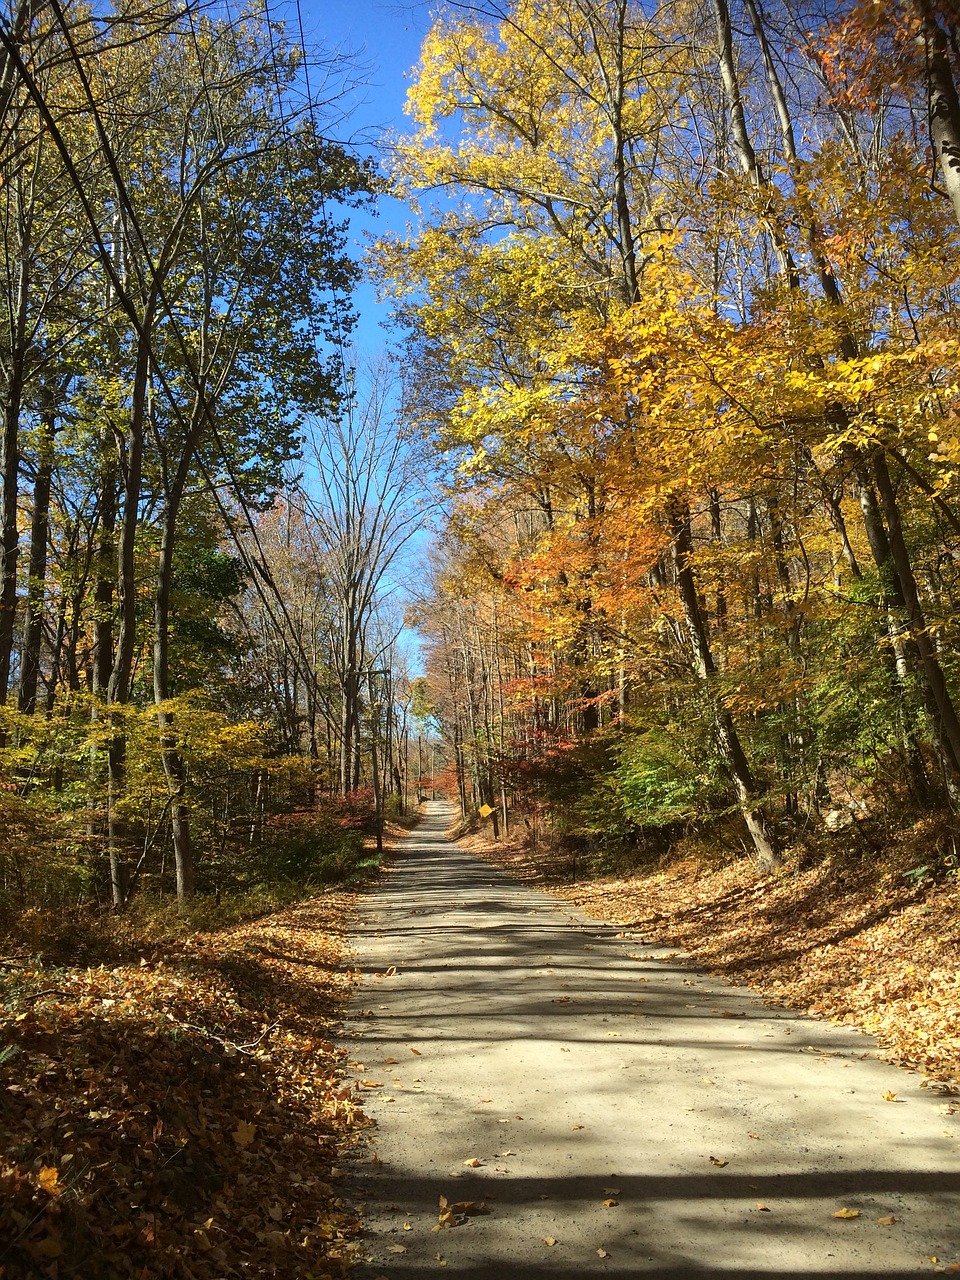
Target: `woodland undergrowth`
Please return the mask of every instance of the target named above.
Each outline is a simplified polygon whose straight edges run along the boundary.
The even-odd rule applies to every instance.
[[[925,1073],[932,1082],[960,1082],[960,879],[929,853],[943,843],[942,823],[931,815],[896,833],[865,825],[796,846],[781,871],[759,877],[752,859],[733,858],[703,843],[682,842],[654,867],[623,874],[589,874],[581,861],[574,881],[568,854],[516,840],[494,845],[481,834],[465,837],[466,846],[575,904],[593,916],[684,951],[695,964],[755,990],[769,1000],[872,1033],[890,1060]]]
[[[149,930],[143,918],[104,918],[98,938],[88,929],[83,936],[83,963],[66,961],[63,948],[75,941],[68,929],[36,946],[7,944],[0,958],[0,1275],[6,1280],[145,1280],[160,1277],[207,1280],[250,1275],[318,1280],[343,1275],[355,1256],[360,1222],[338,1192],[338,1157],[367,1123],[355,1091],[340,1075],[345,1054],[331,1040],[352,982],[344,930],[356,892],[340,889],[240,923],[198,929],[189,915],[178,937],[168,918]]]

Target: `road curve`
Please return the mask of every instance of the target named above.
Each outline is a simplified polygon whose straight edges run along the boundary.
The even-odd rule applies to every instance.
[[[378,1125],[347,1172],[351,1197],[365,1209],[367,1261],[351,1274],[359,1277],[537,1280],[573,1274],[739,1280],[796,1280],[800,1277],[913,1277],[960,1265],[960,1118],[949,1101],[920,1088],[920,1077],[875,1060],[870,1038],[763,1004],[752,994],[685,966],[675,954],[604,926],[448,843],[449,807],[433,801],[422,824],[402,843],[389,873],[365,901],[354,941],[362,978],[344,1033],[367,1110]],[[487,1214],[454,1213],[458,1225],[437,1230],[441,1199],[488,1207]]]

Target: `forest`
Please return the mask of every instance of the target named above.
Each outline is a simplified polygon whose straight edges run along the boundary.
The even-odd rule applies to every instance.
[[[336,873],[373,811],[376,783],[401,791],[396,723],[407,719],[413,687],[395,648],[400,629],[394,563],[422,523],[418,452],[396,426],[391,369],[352,350],[350,293],[360,269],[347,251],[348,214],[371,201],[379,180],[370,161],[339,141],[353,69],[345,57],[307,48],[300,29],[266,9],[237,15],[206,3],[90,5],[26,2],[13,5],[0,36],[0,191],[5,247],[2,269],[2,444],[0,458],[0,909],[9,923],[25,910],[57,913],[90,903],[122,910],[132,899],[251,893],[262,883]]]
[[[18,6],[3,38],[3,422],[0,509],[0,671],[4,818],[19,840],[3,849],[3,895],[10,910],[95,898],[121,907],[141,887],[185,897],[255,879],[309,823],[339,827],[344,796],[381,811],[410,801],[411,769],[452,789],[465,815],[491,809],[494,831],[520,823],[594,849],[664,846],[691,825],[720,827],[769,870],[810,823],[846,827],[877,811],[954,811],[959,800],[956,258],[960,244],[960,71],[951,14],[923,4],[730,8],[727,0],[646,8],[578,1],[442,14],[429,32],[408,98],[411,131],[384,144],[380,169],[333,140],[349,66],[307,51],[271,13],[233,19],[209,9]],[[393,351],[368,359],[350,346],[350,289],[363,269],[393,302]],[[346,253],[346,218],[381,189],[403,195],[414,214],[406,234],[382,234],[361,265]],[[403,605],[424,641],[425,676],[412,667],[402,644]],[[428,569],[412,586],[405,557],[433,529]],[[935,854],[955,870],[952,837]]]
[[[406,128],[358,143],[349,110],[364,69],[342,50],[309,44],[300,7],[191,0],[5,0],[0,26],[0,1141],[0,1275],[46,1279],[255,1274],[329,1279],[363,1256],[360,1219],[336,1188],[342,1148],[366,1123],[335,1032],[356,973],[345,940],[358,892],[428,797],[452,802],[458,839],[624,929],[639,927],[769,998],[868,1029],[948,1092],[960,1066],[956,973],[960,732],[960,12],[947,0],[487,0],[438,8],[408,81]],[[393,318],[382,352],[356,342],[359,284],[375,285]],[[350,221],[398,205],[359,253]]]
[[[2,35],[0,190],[4,222],[0,535],[0,907],[11,928],[22,914],[249,892],[344,873],[363,834],[440,788],[497,837],[512,829],[613,865],[701,833],[773,870],[806,834],[941,815],[924,869],[957,872],[953,819],[959,801],[957,256],[960,251],[960,80],[955,13],[920,0],[894,5],[705,1],[654,6],[587,0],[448,9],[434,19],[407,94],[408,132],[383,138],[376,159],[347,144],[350,59],[307,47],[301,25],[267,9],[237,16],[204,4],[89,7],[16,3]],[[365,275],[391,304],[395,328],[383,354],[353,347],[351,289]],[[348,252],[349,217],[386,193],[406,201],[408,228],[372,237],[364,262]]]
[[[412,611],[425,638],[428,688],[448,745],[450,776],[465,812],[483,802],[503,827],[521,820],[585,850],[666,849],[685,832],[712,827],[770,871],[804,831],[843,830],[867,819],[956,810],[960,777],[957,650],[958,537],[957,264],[960,211],[960,68],[956,11],[924,0],[893,4],[683,3],[647,8],[623,0],[532,3],[451,9],[432,26],[408,100],[414,129],[394,145],[392,176],[418,212],[409,234],[382,237],[373,255],[399,319],[409,376],[404,418],[456,464],[429,587]],[[950,822],[928,857],[941,875],[957,871]]]

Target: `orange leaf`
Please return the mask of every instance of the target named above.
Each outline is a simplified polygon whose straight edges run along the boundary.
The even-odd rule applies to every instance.
[[[235,1144],[243,1150],[252,1143],[256,1133],[256,1125],[240,1120],[232,1135]]]

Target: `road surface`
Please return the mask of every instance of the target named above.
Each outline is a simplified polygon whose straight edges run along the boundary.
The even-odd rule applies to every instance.
[[[571,1275],[752,1280],[933,1274],[960,1264],[960,1118],[955,1102],[920,1089],[920,1077],[876,1060],[869,1037],[766,1005],[753,995],[686,966],[677,954],[599,923],[456,848],[442,834],[452,815],[445,804],[433,801],[421,826],[403,841],[390,872],[364,903],[354,943],[363,976],[345,1032],[366,1108],[377,1124],[347,1173],[349,1194],[364,1210],[369,1261],[350,1274],[366,1280],[451,1276],[463,1280],[536,1280]]]

